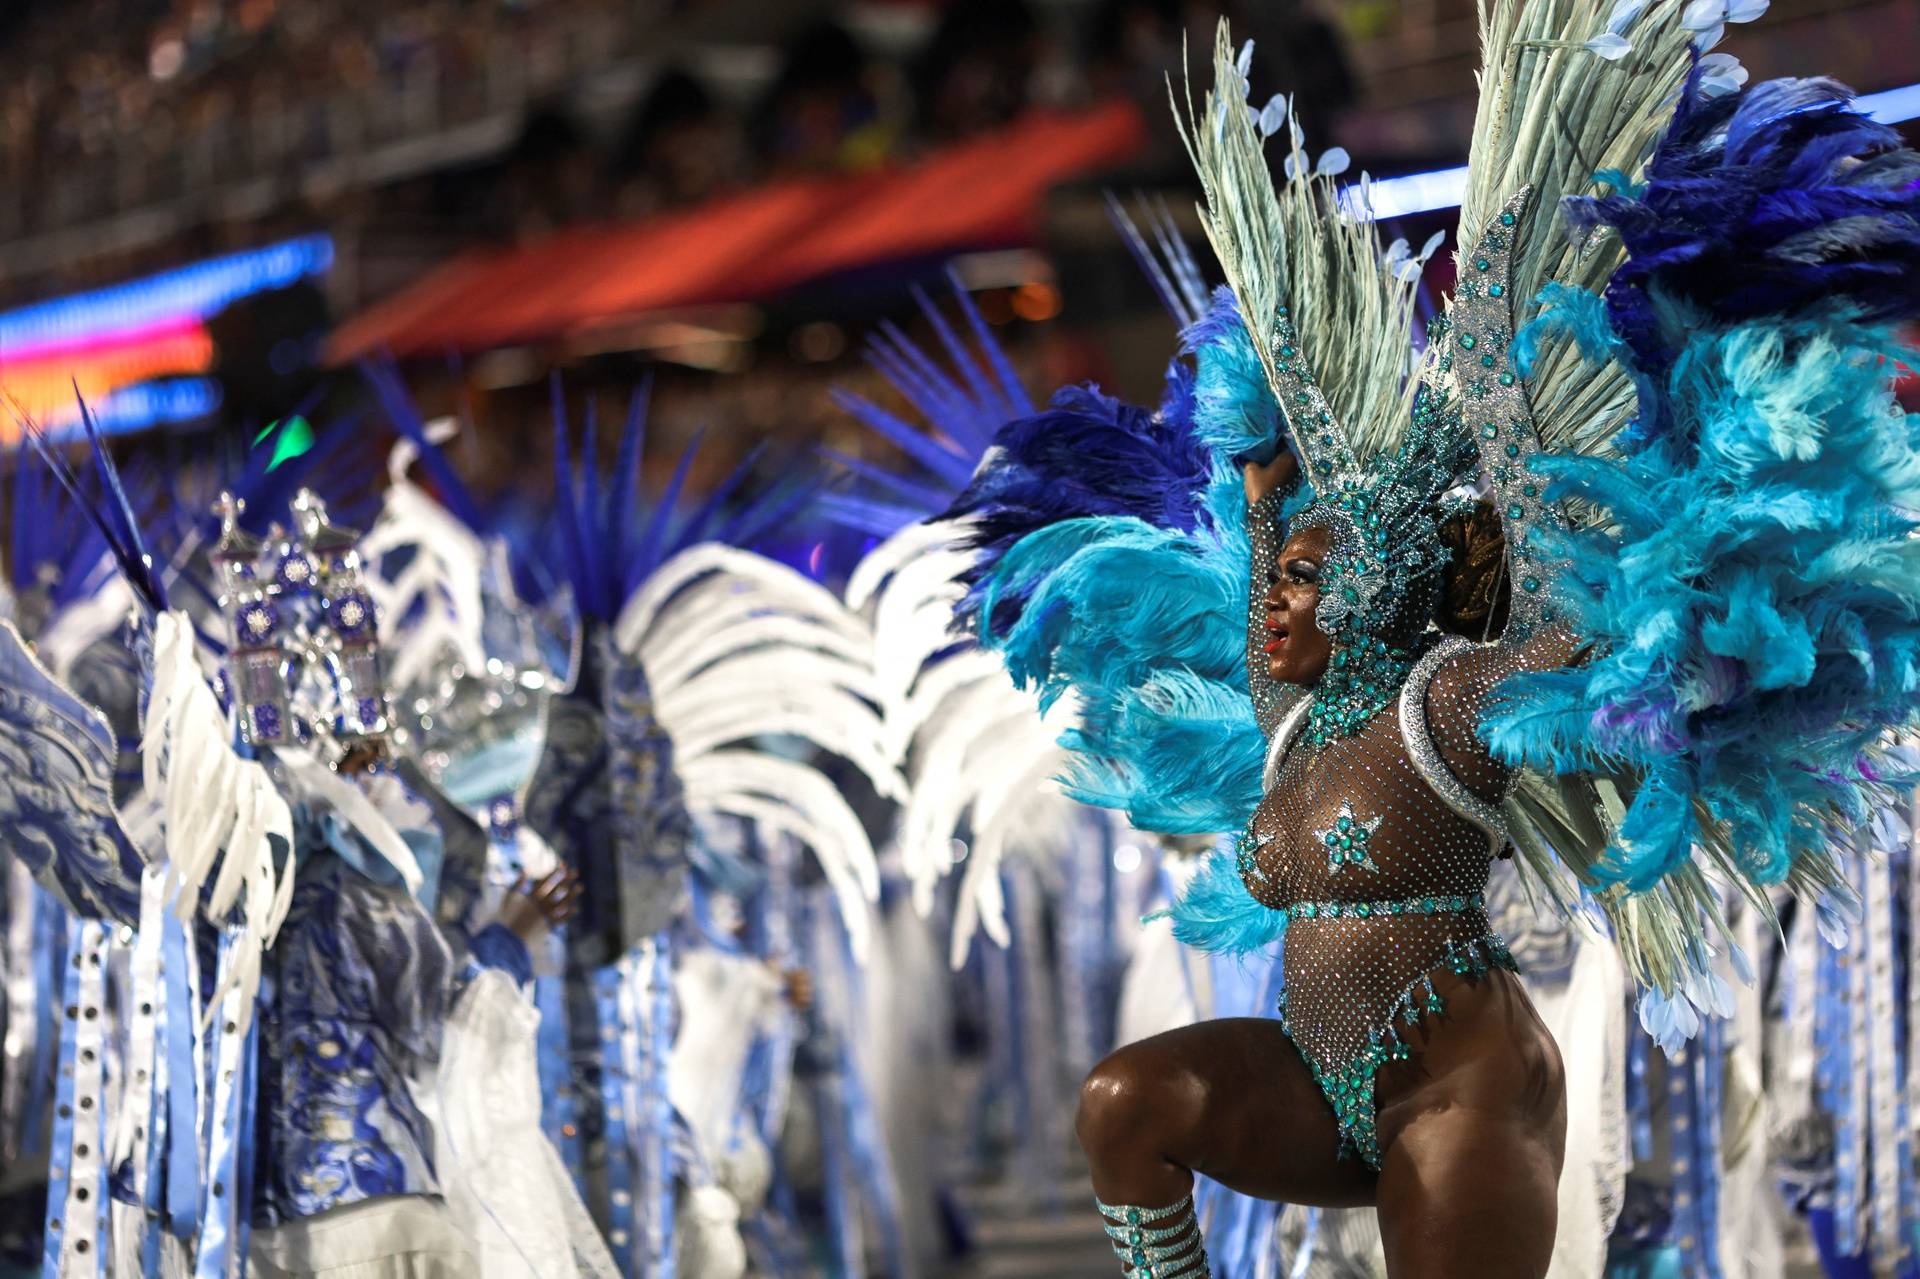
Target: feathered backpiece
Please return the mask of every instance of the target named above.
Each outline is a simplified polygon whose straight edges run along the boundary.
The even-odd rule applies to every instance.
[[[23,455],[14,470],[11,498],[12,522],[6,565],[13,607],[12,618],[25,634],[38,640],[41,629],[70,607],[98,595],[102,579],[116,574],[104,535],[76,502],[64,499],[61,484],[50,467],[28,464],[29,458]]]
[[[1814,895],[1839,883],[1837,831],[1863,818],[1891,786],[1912,784],[1885,751],[1920,703],[1919,419],[1900,410],[1891,392],[1897,362],[1910,357],[1893,330],[1920,315],[1920,158],[1851,107],[1846,91],[1828,81],[1778,81],[1718,94],[1696,68],[1642,175],[1611,174],[1612,195],[1567,201],[1569,222],[1623,260],[1598,292],[1553,282],[1542,291],[1540,316],[1518,335],[1517,366],[1539,380],[1539,350],[1559,342],[1633,388],[1635,413],[1588,429],[1584,448],[1540,456],[1529,471],[1572,518],[1535,536],[1568,624],[1592,655],[1570,670],[1514,677],[1488,730],[1496,752],[1540,775],[1598,777],[1618,819],[1598,822],[1599,840],[1556,843],[1613,918],[1636,976],[1663,992],[1642,1006],[1650,1025],[1674,1026],[1673,1000],[1699,978],[1702,931],[1718,919],[1715,880],[1739,886],[1765,912],[1767,886],[1784,884]]]
[[[1129,808],[1140,825],[1173,830],[1232,830],[1258,798],[1258,753],[1233,626],[1248,586],[1234,462],[1269,455],[1277,424],[1323,494],[1378,489],[1409,439],[1428,431],[1420,502],[1449,467],[1488,486],[1505,527],[1513,604],[1503,643],[1562,645],[1576,663],[1503,684],[1485,729],[1495,752],[1520,768],[1505,815],[1529,864],[1599,902],[1648,998],[1642,1013],[1665,1032],[1713,1002],[1706,967],[1727,882],[1765,907],[1766,884],[1817,890],[1836,881],[1829,842],[1898,772],[1881,747],[1920,698],[1914,424],[1889,395],[1901,351],[1892,326],[1919,313],[1915,160],[1822,81],[1740,87],[1745,72],[1711,48],[1724,22],[1753,18],[1765,5],[1650,5],[1629,0],[1497,0],[1482,11],[1486,64],[1460,242],[1459,289],[1416,368],[1406,336],[1405,254],[1379,253],[1366,222],[1366,181],[1336,202],[1324,159],[1311,169],[1284,102],[1247,106],[1247,61],[1220,35],[1214,91],[1183,125],[1207,198],[1204,222],[1231,285],[1238,339],[1196,325],[1197,389],[1177,393],[1145,429],[1092,401],[1135,448],[1075,451],[1129,459],[1129,474],[1092,480],[1093,500],[1134,493],[1126,513],[1055,514],[1039,499],[1006,504],[1005,537],[984,552],[969,617],[1018,678],[1084,699],[1076,793]],[[1164,428],[1170,441],[1201,441],[1207,478],[1194,505],[1146,509],[1138,440]],[[1195,937],[1227,948],[1252,939],[1229,877],[1205,876]],[[1015,426],[976,488],[1059,465]],[[1285,180],[1269,176],[1261,143],[1287,129]],[[1178,447],[1152,451],[1170,488],[1185,465]],[[1206,759],[1206,777],[1181,774],[1179,759]]]
[[[556,542],[583,630],[580,666],[570,687],[551,703],[544,753],[529,794],[528,822],[587,879],[588,916],[578,938],[614,953],[667,925],[680,909],[696,819],[723,815],[744,819],[809,844],[836,890],[855,945],[864,952],[867,901],[879,895],[876,859],[859,818],[811,757],[823,749],[861,769],[882,796],[901,796],[905,785],[879,748],[880,728],[871,706],[866,627],[825,590],[786,567],[737,547],[783,524],[817,495],[817,484],[805,479],[774,488],[730,513],[724,509],[755,461],[751,457],[694,510],[676,520],[675,509],[699,445],[689,446],[650,513],[638,508],[645,425],[645,396],[634,397],[610,478],[600,473],[591,414],[577,452],[556,387]],[[787,738],[792,747],[768,747],[768,737]]]
[[[1003,425],[988,460],[947,514],[966,523],[974,559],[955,618],[1001,658],[1017,684],[1037,689],[1043,711],[1066,699],[1077,721],[1059,737],[1069,756],[1064,789],[1076,799],[1121,811],[1140,829],[1170,833],[1212,833],[1242,826],[1258,801],[1264,742],[1247,696],[1244,623],[1251,561],[1237,458],[1271,439],[1276,420],[1261,367],[1228,298],[1187,330],[1157,411],[1127,405],[1090,388],[1066,388],[1042,412]]]
[[[186,613],[173,608],[120,475],[83,405],[81,411],[96,484],[88,486],[36,427],[25,423],[29,440],[77,510],[92,524],[134,597],[133,642],[143,666],[139,751],[145,797],[161,811],[158,846],[139,851],[166,867],[165,894],[175,915],[233,929],[238,944],[209,1005],[209,1017],[229,987],[241,991],[241,1017],[250,1016],[263,951],[271,945],[290,904],[294,867],[290,809],[261,765],[236,753],[230,719],[219,704],[203,667],[200,638]],[[132,923],[140,916],[143,870],[118,822],[111,791],[99,789],[101,748],[114,744],[99,713],[67,692],[23,648],[11,631],[15,684],[35,690],[54,715],[36,726],[22,725],[40,744],[26,749],[25,759],[67,759],[50,773],[51,788],[17,815],[60,816],[51,834],[20,847],[47,855],[35,867],[81,914]],[[68,740],[59,751],[48,751],[49,729],[58,725]]]
[[[1513,604],[1504,642],[1520,647],[1546,627],[1566,630],[1577,665],[1512,680],[1487,728],[1495,751],[1524,770],[1508,810],[1514,840],[1540,870],[1563,861],[1608,913],[1635,975],[1668,998],[1695,994],[1719,912],[1716,879],[1728,878],[1764,906],[1763,885],[1785,881],[1813,890],[1834,881],[1828,839],[1894,771],[1877,753],[1886,732],[1909,723],[1915,698],[1911,427],[1887,394],[1897,351],[1886,326],[1916,312],[1914,161],[1821,81],[1738,89],[1745,72],[1711,48],[1724,21],[1755,17],[1765,4],[1666,6],[1602,0],[1499,0],[1482,11],[1485,67],[1460,238],[1459,286],[1416,378],[1397,373],[1402,312],[1365,227],[1366,181],[1333,218],[1294,137],[1283,183],[1269,182],[1260,143],[1286,116],[1245,106],[1247,64],[1219,39],[1214,93],[1184,128],[1207,198],[1206,222],[1292,442],[1322,494],[1379,492],[1394,467],[1366,474],[1423,416],[1380,412],[1356,419],[1353,372],[1458,415],[1432,429],[1478,447],[1479,470],[1505,526]],[[1423,555],[1396,537],[1382,562]]]

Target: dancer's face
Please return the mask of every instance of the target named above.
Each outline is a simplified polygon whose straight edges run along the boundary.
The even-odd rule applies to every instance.
[[[1323,526],[1301,529],[1288,539],[1277,556],[1266,596],[1268,638],[1266,644],[1269,676],[1276,681],[1303,686],[1314,685],[1327,671],[1331,655],[1331,641],[1319,630],[1316,619],[1324,564],[1331,547],[1330,531]]]

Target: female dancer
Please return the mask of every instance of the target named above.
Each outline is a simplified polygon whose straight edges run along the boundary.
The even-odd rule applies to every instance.
[[[1387,1259],[1395,1275],[1537,1275],[1550,1258],[1566,1115],[1560,1057],[1487,922],[1482,895],[1498,834],[1449,804],[1416,764],[1408,722],[1421,715],[1441,765],[1489,810],[1499,805],[1507,771],[1475,733],[1484,690],[1511,666],[1487,670],[1493,651],[1464,643],[1435,650],[1412,697],[1385,686],[1358,730],[1313,741],[1314,725],[1292,720],[1304,740],[1278,744],[1279,772],[1257,810],[1240,864],[1254,898],[1288,914],[1285,1021],[1241,1017],[1200,1023],[1124,1047],[1099,1064],[1084,1084],[1077,1126],[1103,1205],[1184,1204],[1196,1171],[1249,1195],[1317,1206],[1378,1205]],[[1313,690],[1354,663],[1357,644],[1328,637],[1316,619],[1334,541],[1326,523],[1300,527],[1274,555],[1263,516],[1297,471],[1290,453],[1244,469],[1256,564],[1256,639],[1270,680]],[[1410,610],[1489,591],[1497,553],[1408,604],[1393,631],[1418,635],[1430,620]],[[1182,1233],[1165,1237],[1139,1271],[1159,1275],[1204,1270],[1191,1217]],[[1366,1079],[1384,1028],[1399,1020],[1399,1039],[1382,1055],[1369,1097]],[[1439,1011],[1448,1015],[1405,1024],[1404,1011]],[[1106,1212],[1130,1236],[1126,1207]],[[1454,1241],[1441,1254],[1430,1242],[1441,1229]]]
[[[1160,411],[1150,417],[1080,390],[1002,431],[996,451],[951,514],[971,519],[977,560],[961,616],[1047,704],[1075,694],[1068,792],[1165,833],[1244,832],[1203,867],[1173,911],[1176,936],[1207,949],[1247,952],[1286,938],[1280,1021],[1216,1021],[1122,1048],[1087,1081],[1080,1119],[1105,1230],[1135,1276],[1204,1276],[1208,1267],[1190,1192],[1196,1170],[1251,1194],[1329,1205],[1376,1204],[1393,1275],[1541,1275],[1549,1263],[1565,1121],[1560,1061],[1487,921],[1482,896],[1492,858],[1509,852],[1549,901],[1604,920],[1641,988],[1641,1021],[1665,1043],[1731,1003],[1714,959],[1730,956],[1721,896],[1737,890],[1765,913],[1768,887],[1838,892],[1840,835],[1893,789],[1885,731],[1913,722],[1920,679],[1920,574],[1911,569],[1920,428],[1890,397],[1899,322],[1920,314],[1920,160],[1827,81],[1754,85],[1723,55],[1701,58],[1700,6],[1497,0],[1484,18],[1485,73],[1460,229],[1459,286],[1416,360],[1407,332],[1420,259],[1374,241],[1364,181],[1346,194],[1309,158],[1283,101],[1248,106],[1248,57],[1220,33],[1213,91],[1184,127],[1207,200],[1201,218],[1231,287],[1188,335]],[[1286,180],[1272,182],[1263,141],[1287,129]]]

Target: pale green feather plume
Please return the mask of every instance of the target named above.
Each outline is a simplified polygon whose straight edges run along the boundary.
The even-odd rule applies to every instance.
[[[1247,83],[1236,65],[1227,22],[1218,26],[1214,59],[1214,84],[1195,116],[1189,79],[1184,103],[1175,95],[1175,118],[1203,188],[1202,224],[1236,299],[1271,386],[1278,384],[1273,356],[1275,316],[1286,306],[1301,338],[1302,350],[1355,459],[1395,449],[1409,424],[1413,389],[1410,330],[1416,281],[1396,279],[1383,262],[1374,225],[1338,213],[1334,178],[1314,175],[1297,126],[1285,131],[1294,176],[1275,178],[1265,153],[1265,143],[1247,106]]]
[[[1622,32],[1633,48],[1615,61],[1586,48],[1586,41],[1603,33],[1616,7],[1614,0],[1494,0],[1482,4],[1480,92],[1457,244],[1475,246],[1513,193],[1530,185],[1533,193],[1516,226],[1509,293],[1515,333],[1539,313],[1541,291],[1552,282],[1597,294],[1620,263],[1622,251],[1612,234],[1577,241],[1565,234],[1560,209],[1562,197],[1598,193],[1597,174],[1610,171],[1636,177],[1669,119],[1689,67],[1690,40],[1679,4],[1649,6]],[[1571,911],[1580,903],[1567,874],[1592,891],[1635,981],[1670,991],[1690,967],[1693,938],[1725,930],[1720,883],[1745,887],[1722,836],[1706,836],[1695,861],[1641,894],[1598,884],[1593,869],[1613,840],[1627,778],[1552,778],[1528,773],[1519,777],[1506,806],[1513,839],[1529,884]],[[1589,452],[1603,449],[1636,408],[1633,388],[1620,365],[1583,359],[1569,336],[1541,339],[1526,386],[1531,415],[1547,450]],[[1561,516],[1578,524],[1594,513],[1562,504]],[[1772,910],[1763,895],[1747,892],[1749,903],[1768,919]]]
[[[1633,49],[1613,62],[1585,48],[1585,39],[1603,33],[1615,0],[1494,0],[1481,8],[1481,91],[1470,152],[1468,188],[1461,212],[1458,244],[1473,244],[1510,194],[1531,182],[1535,194],[1520,223],[1511,292],[1516,332],[1536,315],[1541,288],[1555,281],[1598,292],[1622,259],[1613,235],[1583,245],[1568,239],[1559,216],[1562,196],[1598,194],[1595,174],[1610,170],[1636,176],[1671,115],[1688,70],[1691,32],[1682,25],[1682,5],[1655,3],[1623,32]],[[1600,447],[1633,410],[1632,391],[1616,364],[1601,368],[1582,360],[1567,338],[1544,339],[1526,385],[1543,445],[1550,450],[1590,452]]]

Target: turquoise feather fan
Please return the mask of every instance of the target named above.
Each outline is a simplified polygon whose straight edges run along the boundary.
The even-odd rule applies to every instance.
[[[1003,548],[983,549],[972,615],[983,645],[1000,653],[1016,683],[1039,689],[1046,704],[1071,694],[1080,709],[1080,725],[1061,740],[1075,760],[1063,786],[1075,799],[1124,811],[1140,829],[1172,834],[1211,833],[1242,828],[1260,799],[1265,744],[1247,694],[1244,621],[1251,559],[1236,455],[1273,447],[1277,416],[1244,329],[1226,302],[1188,331],[1186,348],[1194,373],[1176,363],[1154,430],[1198,442],[1207,459],[1204,486],[1194,494],[1192,527],[1167,529],[1134,516],[1098,515],[1047,523]],[[1116,413],[1107,429],[1127,431],[1133,418]],[[1002,431],[1002,440],[1024,438],[1021,422]]]
[[[1551,285],[1515,347],[1523,369],[1543,340],[1567,339],[1589,362],[1625,373],[1637,392],[1637,413],[1597,450],[1536,458],[1551,498],[1582,512],[1576,529],[1535,532],[1537,550],[1559,565],[1554,594],[1590,657],[1573,669],[1510,678],[1483,730],[1496,755],[1537,774],[1612,780],[1625,806],[1597,849],[1558,848],[1618,922],[1631,910],[1666,922],[1622,940],[1636,977],[1673,999],[1703,961],[1695,937],[1719,918],[1713,883],[1734,885],[1767,914],[1767,888],[1781,884],[1812,896],[1844,888],[1841,833],[1915,781],[1894,742],[1920,706],[1920,416],[1903,412],[1891,394],[1894,369],[1911,355],[1894,334],[1897,322],[1920,316],[1920,275],[1906,265],[1920,249],[1920,159],[1855,111],[1829,81],[1773,82],[1716,101],[1702,94],[1696,77],[1639,183],[1606,198],[1569,201],[1577,225],[1617,230],[1626,256],[1603,292]]]

